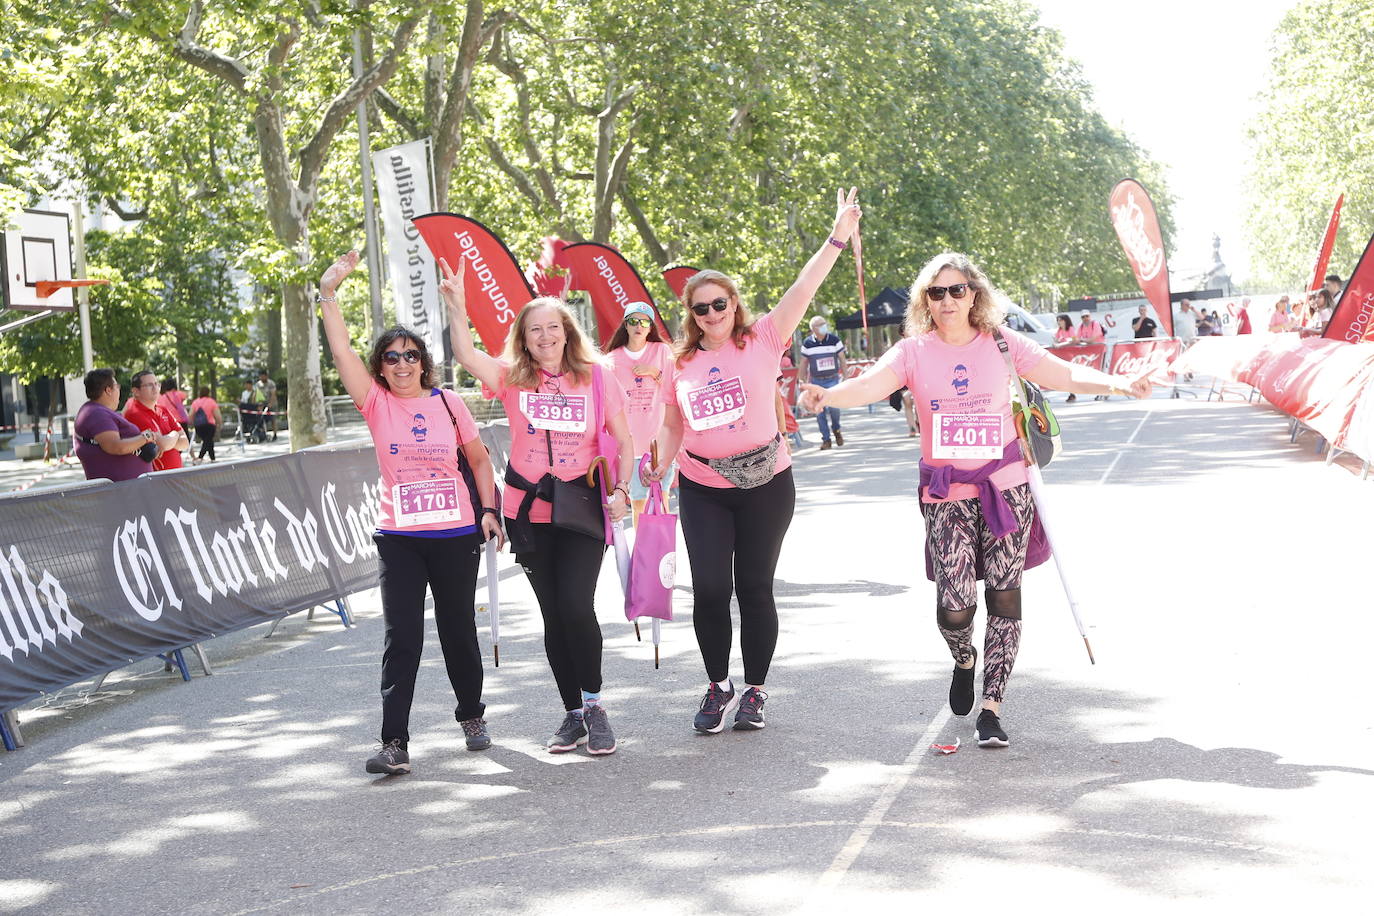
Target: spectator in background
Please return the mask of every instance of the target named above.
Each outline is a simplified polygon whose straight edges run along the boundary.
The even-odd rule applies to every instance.
[[[1288,295],[1282,295],[1275,303],[1274,311],[1270,317],[1268,329],[1273,333],[1281,333],[1291,329],[1291,317],[1289,311],[1289,299]]]
[[[260,407],[256,399],[254,385],[250,379],[245,379],[239,398],[240,424],[242,434],[246,442],[260,441],[266,437],[261,431],[262,420]]]
[[[1081,320],[1075,335],[1079,343],[1096,343],[1104,341],[1106,336],[1104,327],[1094,320],[1089,312],[1085,311],[1081,313]]]
[[[181,451],[188,446],[189,440],[177,419],[159,404],[160,385],[154,372],[144,370],[134,375],[132,382],[133,398],[125,412],[126,418],[142,429],[151,429],[161,435],[176,434],[172,446],[162,445],[152,467],[156,471],[178,469],[183,466]]]
[[[1054,335],[1054,340],[1056,345],[1061,345],[1073,343],[1075,339],[1074,327],[1071,318],[1068,314],[1059,314],[1056,318],[1056,329]]]
[[[272,440],[276,442],[278,433],[277,418],[277,387],[265,368],[260,370],[258,381],[253,388],[255,401],[260,405],[260,409],[264,412],[263,422],[264,438],[266,422],[270,422],[272,431]]]
[[[1333,273],[1326,276],[1324,282],[1324,290],[1329,293],[1333,307],[1339,299],[1342,293],[1344,285],[1339,275]]]
[[[211,462],[215,461],[214,442],[218,429],[222,424],[222,415],[218,404],[211,394],[211,389],[207,386],[202,386],[199,391],[199,396],[190,405],[191,422],[201,445],[200,452],[194,462],[198,463],[208,455]]]
[[[1222,336],[1224,332],[1222,321],[1217,310],[1213,309],[1210,314],[1209,319],[1211,327],[1211,336]]]
[[[1198,317],[1188,299],[1182,299],[1179,304],[1179,308],[1175,323],[1175,333],[1185,348],[1189,346],[1195,341],[1198,334]]]
[[[175,378],[170,377],[163,379],[161,385],[161,393],[157,403],[166,409],[171,416],[178,421],[184,431],[189,435],[190,430],[189,419],[185,406],[186,393],[180,389]]]
[[[172,434],[160,435],[150,427],[142,430],[115,410],[119,402],[120,388],[112,368],[93,369],[86,374],[84,382],[88,400],[78,411],[74,422],[75,450],[87,479],[107,478],[113,481],[131,480],[148,471],[151,463],[161,449],[173,447],[177,439]]]
[[[1136,339],[1154,338],[1157,325],[1153,318],[1149,317],[1147,306],[1141,304],[1138,308],[1138,317],[1132,320],[1132,329]]]
[[[1315,309],[1309,327],[1317,333],[1322,333],[1331,319],[1334,311],[1334,299],[1327,286],[1315,292],[1314,303]]]
[[[1239,311],[1238,316],[1237,335],[1248,335],[1252,333],[1252,327],[1248,311],[1250,300],[1248,297],[1243,299]]]
[[[800,350],[801,359],[798,379],[801,384],[811,383],[827,389],[838,385],[843,379],[846,368],[845,345],[836,335],[830,332],[826,319],[819,315],[813,317],[809,324],[811,334],[803,340]],[[833,408],[827,408],[817,414],[817,420],[822,439],[820,450],[831,449],[832,430],[835,445],[843,447],[844,439],[840,427],[840,410]]]

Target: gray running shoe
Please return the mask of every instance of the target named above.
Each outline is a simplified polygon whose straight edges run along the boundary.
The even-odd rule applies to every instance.
[[[465,736],[466,746],[469,751],[478,751],[487,749],[491,747],[492,742],[487,729],[487,724],[484,718],[479,717],[459,721]]]
[[[765,721],[763,707],[768,696],[766,692],[753,687],[748,687],[742,694],[738,710],[735,715],[734,730],[756,730],[765,728]]]
[[[550,753],[562,753],[571,751],[588,740],[588,732],[582,716],[579,716],[573,712],[568,712],[561,725],[547,744]]]
[[[407,749],[402,746],[400,739],[392,739],[384,744],[376,754],[367,760],[365,767],[366,772],[372,774],[397,775],[411,773],[411,768]]]
[[[584,707],[584,720],[589,734],[587,746],[588,753],[594,755],[608,755],[614,753],[616,749],[616,741],[610,726],[606,710],[597,704]]]

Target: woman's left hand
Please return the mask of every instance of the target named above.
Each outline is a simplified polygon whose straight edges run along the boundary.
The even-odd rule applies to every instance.
[[[501,520],[495,515],[484,511],[482,515],[481,528],[485,542],[495,537],[498,551],[504,546],[505,540]]]
[[[324,272],[319,283],[320,294],[327,298],[334,295],[339,285],[358,265],[360,256],[358,250],[351,250],[341,256]]]
[[[644,376],[653,378],[657,382],[661,376],[661,371],[652,365],[646,364],[639,364],[634,367],[633,371],[636,376]]]
[[[628,509],[628,500],[623,490],[617,489],[613,493],[608,506],[609,511],[612,522],[617,522],[624,518]]]

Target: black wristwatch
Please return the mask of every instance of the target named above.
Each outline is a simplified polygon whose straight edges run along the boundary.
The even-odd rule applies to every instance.
[[[498,517],[500,517],[500,512],[498,508],[484,506],[482,510],[484,514],[489,513]]]

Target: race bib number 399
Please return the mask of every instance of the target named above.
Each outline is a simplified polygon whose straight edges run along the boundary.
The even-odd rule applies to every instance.
[[[397,484],[393,487],[392,500],[395,522],[398,527],[437,523],[449,523],[456,528],[463,522],[461,504],[459,500],[458,481],[452,478],[421,480]]]
[[[1003,456],[1002,430],[1003,422],[1001,415],[985,414],[951,414],[935,413],[936,426],[932,454],[935,459],[997,459]]]
[[[587,427],[587,398],[581,395],[568,396],[526,391],[520,391],[520,410],[535,429],[564,432],[585,432]]]
[[[699,432],[719,427],[739,420],[745,413],[747,401],[740,377],[734,378],[689,391],[685,395],[685,414],[692,429]]]

